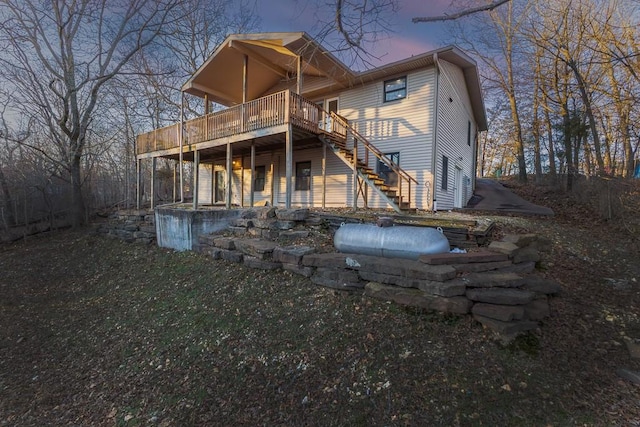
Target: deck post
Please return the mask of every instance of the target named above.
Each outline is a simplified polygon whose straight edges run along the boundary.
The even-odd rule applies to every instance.
[[[353,203],[353,207],[354,211],[357,210],[358,186],[358,173],[357,169],[358,157],[358,143],[356,138],[354,136],[353,149]]]
[[[322,148],[322,161],[321,165],[322,171],[322,207],[324,210],[326,203],[326,163],[327,149],[327,145],[323,143]]]
[[[244,207],[244,200],[245,194],[244,190],[245,178],[244,157],[244,155],[241,155],[240,162],[241,167],[240,172],[240,207]]]
[[[173,167],[173,199],[172,197],[173,203],[176,203],[177,199],[177,183],[178,185],[177,178],[177,162],[174,162]]]
[[[285,206],[287,209],[291,208],[292,192],[293,189],[292,184],[293,162],[292,137],[292,126],[289,122],[288,128],[286,132],[285,143],[285,152],[286,174],[286,199]]]
[[[233,172],[232,157],[232,147],[230,142],[227,143],[226,158],[226,163],[227,181],[225,199],[225,205],[226,209],[231,209],[232,191],[232,176]]]
[[[194,183],[193,188],[193,208],[195,211],[198,207],[199,180],[200,154],[198,150],[194,150],[193,173],[193,179]]]
[[[141,163],[141,159],[136,159],[136,193],[136,209],[140,211],[141,203],[141,183],[142,179],[141,178],[142,172]]]
[[[252,141],[251,145],[250,164],[251,171],[250,172],[250,207],[254,206],[255,179],[255,141]]]
[[[296,91],[298,95],[302,95],[302,60],[300,55],[298,55],[297,58],[297,78]]]
[[[205,141],[209,139],[208,119],[209,109],[210,108],[209,95],[205,92],[204,99],[204,130],[204,139]]]
[[[181,92],[180,126],[178,131],[179,145],[179,175],[180,187],[179,185],[180,202],[184,204],[184,192],[183,194],[184,187],[183,164],[183,159],[184,129],[184,92]]]
[[[242,88],[242,98],[241,119],[241,132],[245,132],[246,116],[246,104],[247,100],[248,80],[248,55],[245,54],[243,57],[243,66],[242,83],[243,87]]]
[[[270,205],[273,206],[274,202],[275,184],[276,186],[275,177],[274,157],[272,153],[271,157],[270,168],[269,174],[271,178],[270,195]]]
[[[155,177],[157,158],[153,156],[152,161],[151,173],[150,194],[150,208],[153,210],[155,206]]]

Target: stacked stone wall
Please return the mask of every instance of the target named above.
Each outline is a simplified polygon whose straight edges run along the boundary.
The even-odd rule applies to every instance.
[[[153,212],[141,211],[121,211],[113,214],[105,221],[95,225],[95,232],[113,238],[119,239],[129,243],[151,244],[156,242],[156,233]]]
[[[541,251],[549,250],[550,242],[535,235],[509,235],[485,248],[469,253],[451,253],[421,256],[418,261],[322,251],[304,243],[314,230],[322,227],[322,221],[309,215],[308,210],[266,208],[247,212],[231,222],[226,236],[216,235],[200,236],[196,250],[215,258],[243,264],[248,267],[268,270],[283,269],[309,278],[314,284],[344,291],[361,292],[370,297],[393,301],[400,304],[448,313],[472,315],[478,322],[505,337],[510,337],[540,327],[539,322],[550,315],[549,298],[561,291],[557,283],[534,274]]]

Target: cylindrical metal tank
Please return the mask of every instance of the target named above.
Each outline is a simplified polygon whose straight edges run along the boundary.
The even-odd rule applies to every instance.
[[[428,254],[448,253],[450,249],[448,240],[441,231],[434,228],[406,226],[380,227],[368,224],[343,224],[336,232],[334,236],[334,245],[338,251],[345,253],[353,253],[393,258],[418,259],[419,255]]]

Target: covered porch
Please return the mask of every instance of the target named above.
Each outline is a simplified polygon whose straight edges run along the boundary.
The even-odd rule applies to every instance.
[[[156,204],[153,196],[157,158],[173,159],[178,165],[174,179],[175,193],[180,202],[184,202],[182,191],[184,185],[182,166],[185,161],[193,164],[193,205],[196,209],[200,203],[199,197],[201,164],[222,165],[225,171],[224,199],[214,198],[210,203],[223,202],[228,209],[232,206],[233,171],[241,167],[243,179],[250,183],[248,201],[243,193],[238,197],[240,206],[254,206],[256,168],[256,156],[266,153],[283,152],[285,156],[286,207],[290,207],[293,184],[293,151],[322,147],[323,193],[325,180],[324,176],[327,152],[327,146],[323,141],[330,141],[346,146],[347,131],[344,121],[335,119],[320,106],[289,90],[285,90],[223,110],[210,113],[197,118],[139,135],[137,141],[138,180],[141,179],[141,161],[151,161],[151,207]],[[243,182],[240,186],[241,193],[246,186]],[[270,191],[272,205],[274,191]],[[273,177],[273,164],[270,171]]]

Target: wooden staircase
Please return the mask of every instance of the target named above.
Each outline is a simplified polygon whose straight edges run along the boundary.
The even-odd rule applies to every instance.
[[[366,208],[368,199],[367,187],[372,189],[375,193],[398,213],[406,212],[411,210],[411,183],[417,184],[417,181],[387,157],[349,124],[347,120],[336,114],[324,112],[331,117],[331,129],[321,129],[319,137],[345,164],[356,172],[354,199],[354,207],[357,206],[357,197],[362,196]],[[387,185],[383,179],[369,166],[369,154],[371,154],[396,173],[398,177],[398,186],[393,188]],[[349,149],[346,144],[348,134],[353,135],[354,149]],[[359,157],[359,147],[364,149],[364,160]],[[403,195],[403,186],[406,193]]]

